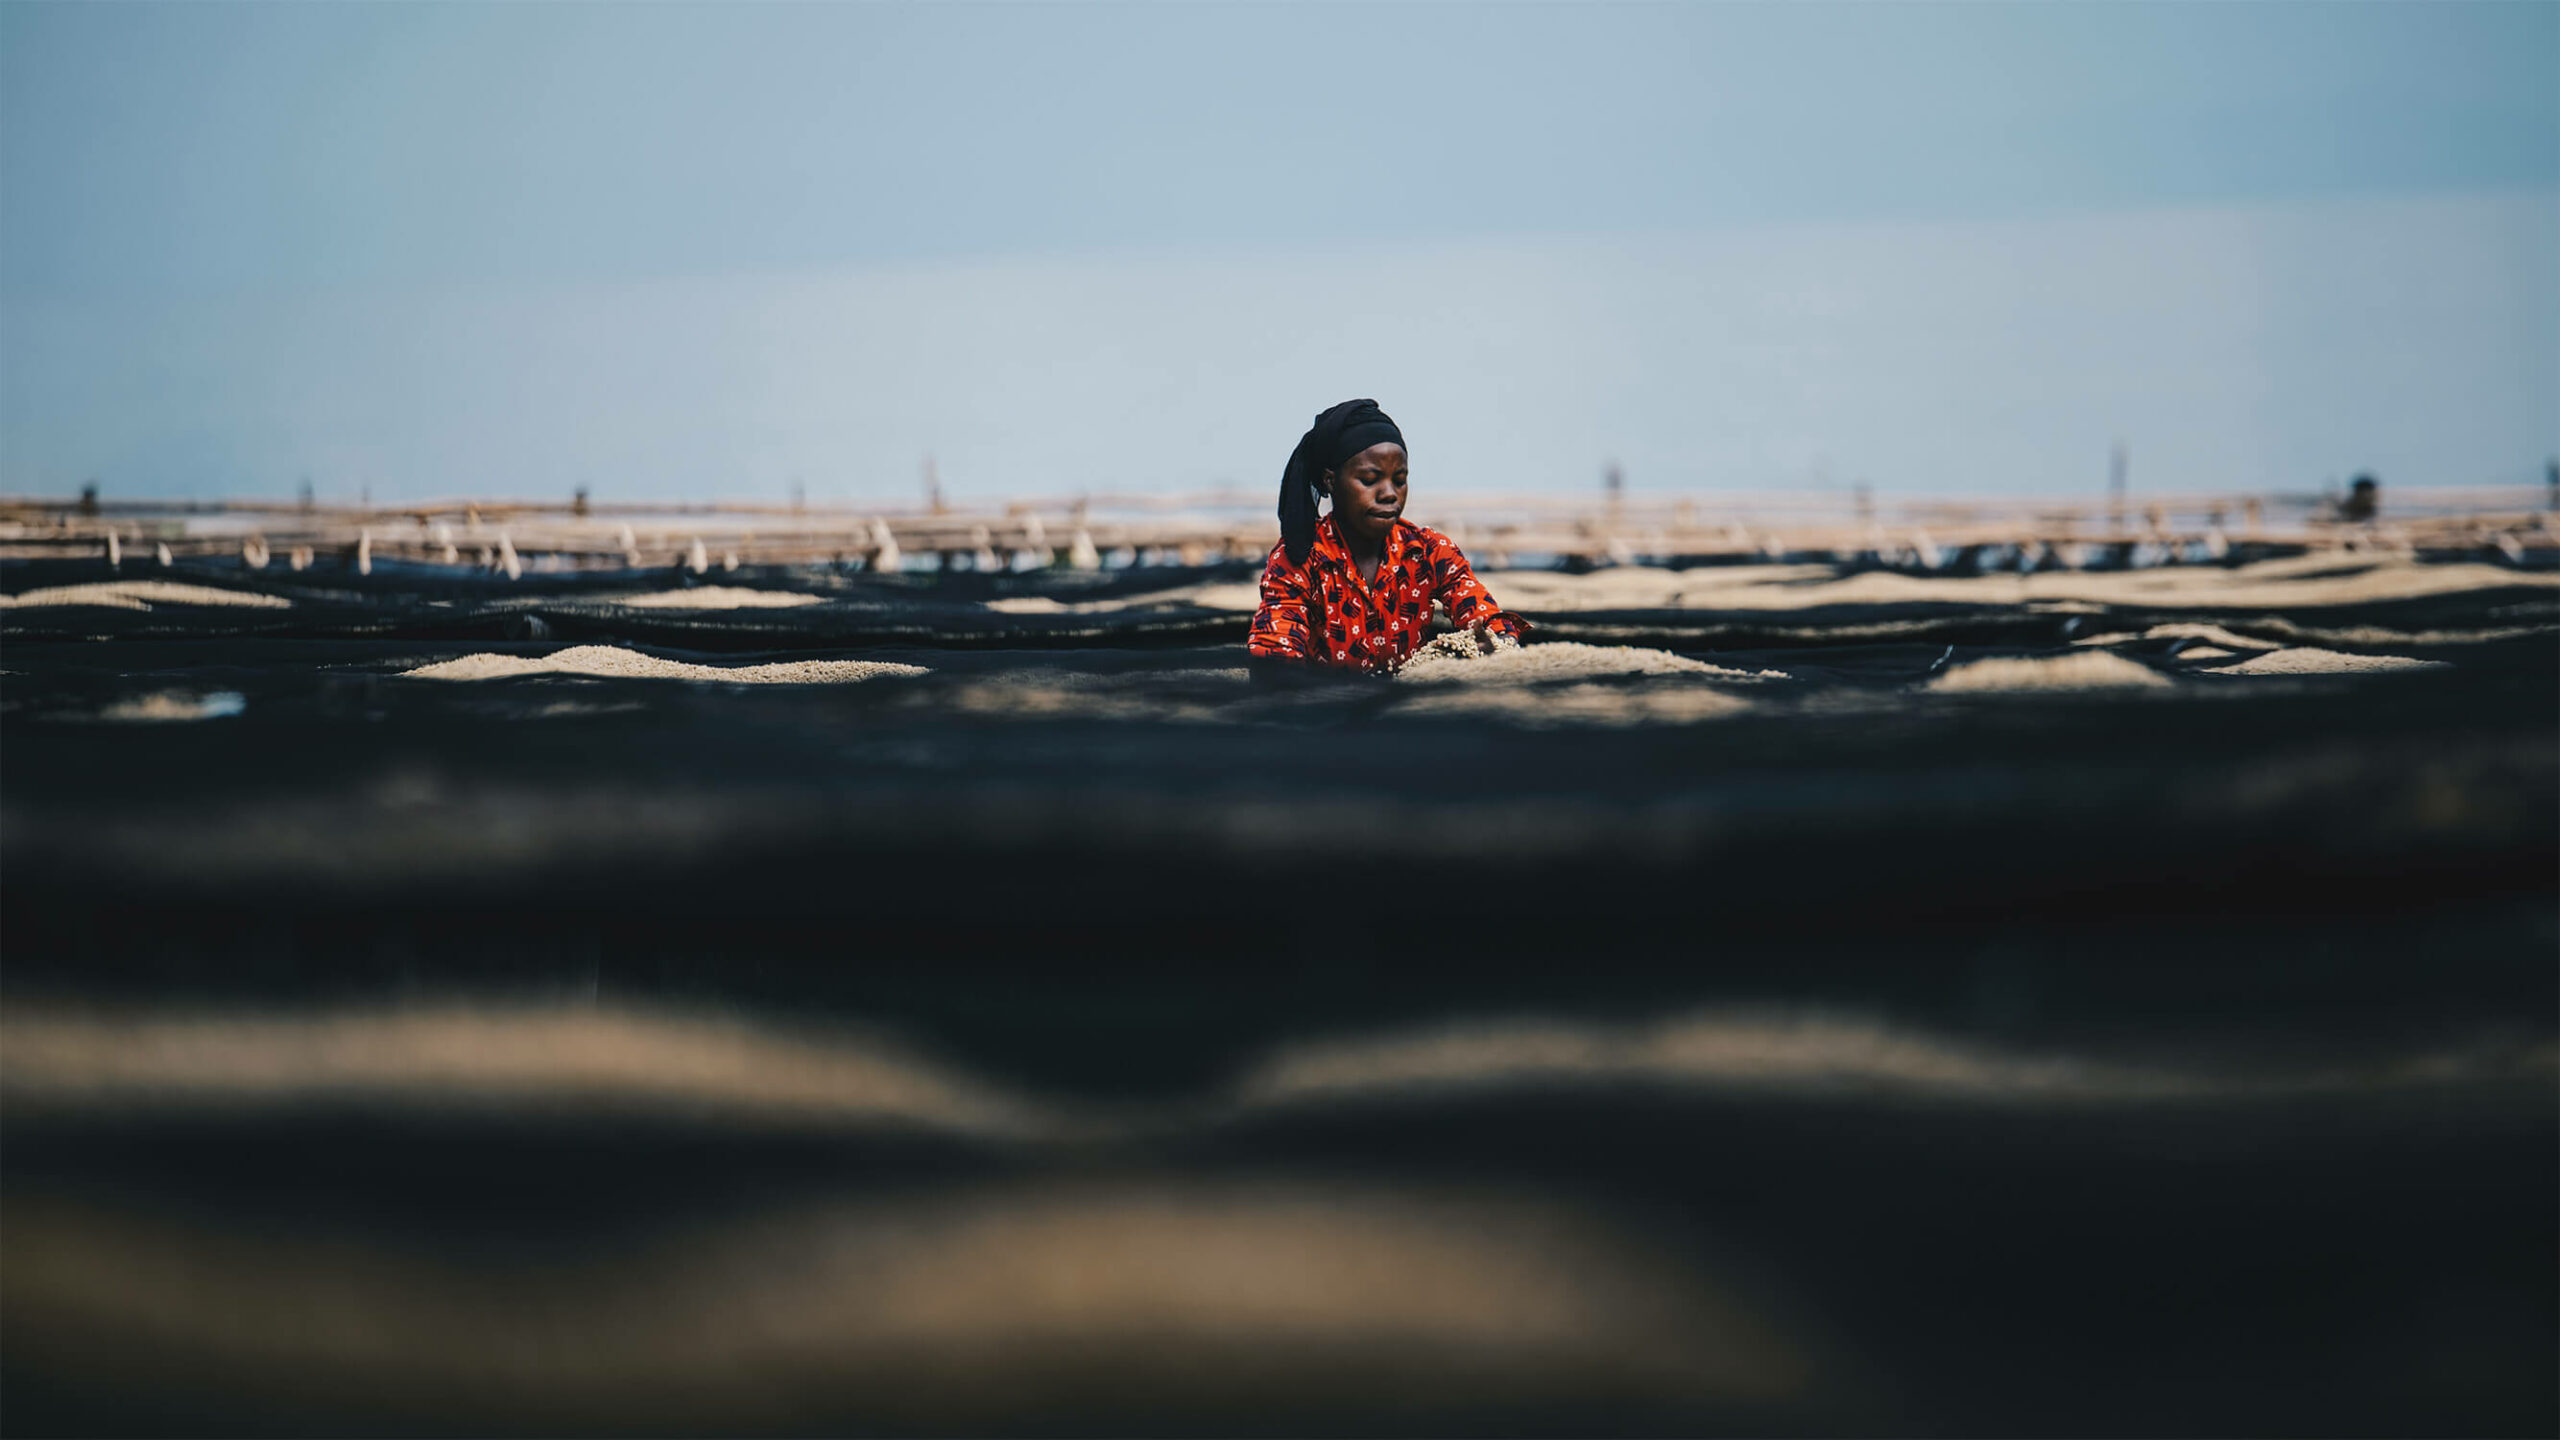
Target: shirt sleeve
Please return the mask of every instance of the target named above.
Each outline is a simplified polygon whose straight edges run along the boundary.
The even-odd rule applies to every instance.
[[[1468,561],[1455,544],[1433,531],[1428,536],[1432,549],[1427,562],[1432,598],[1445,609],[1454,625],[1462,629],[1484,620],[1489,632],[1522,639],[1524,627],[1510,612],[1502,611],[1489,592],[1475,576]]]
[[[1260,602],[1249,628],[1248,647],[1252,656],[1307,660],[1311,650],[1308,623],[1311,578],[1306,568],[1290,563],[1283,547],[1276,546],[1269,557],[1260,582]]]

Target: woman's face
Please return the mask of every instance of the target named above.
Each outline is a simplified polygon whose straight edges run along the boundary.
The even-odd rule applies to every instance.
[[[1408,480],[1406,457],[1402,446],[1384,441],[1345,461],[1332,477],[1332,515],[1347,538],[1382,544],[1404,509]]]

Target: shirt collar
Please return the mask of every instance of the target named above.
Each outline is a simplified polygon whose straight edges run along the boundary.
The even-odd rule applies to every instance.
[[[1314,550],[1346,564],[1350,561],[1347,545],[1341,536],[1333,516],[1329,512],[1321,521],[1316,534]]]
[[[1364,582],[1332,515],[1328,513],[1320,522],[1309,559],[1311,567],[1317,554],[1327,555],[1349,580],[1364,593],[1378,591],[1389,583],[1387,577],[1393,572],[1406,545],[1410,523],[1400,518],[1391,530],[1383,547],[1378,583],[1374,586]]]
[[[1351,559],[1347,544],[1337,527],[1333,514],[1327,513],[1318,526],[1311,553],[1319,552],[1328,554],[1347,565]],[[1399,517],[1387,538],[1384,551],[1387,562],[1392,562],[1404,547],[1412,523]]]

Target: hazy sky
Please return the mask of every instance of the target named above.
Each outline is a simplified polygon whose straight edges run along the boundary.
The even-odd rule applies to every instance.
[[[1376,394],[1414,435],[1418,487],[1583,487],[1614,457],[1638,486],[2058,490],[2096,485],[2115,438],[2157,488],[2313,486],[2362,466],[2408,482],[2527,479],[2560,439],[2560,3],[1685,6],[7,5],[0,15],[0,490],[61,492],[94,475],[113,493],[323,492],[781,496],[906,500],[927,451],[962,497],[1089,487],[1267,486],[1311,412],[1349,394]]]

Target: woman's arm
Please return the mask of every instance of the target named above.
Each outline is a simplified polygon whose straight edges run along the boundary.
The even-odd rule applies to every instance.
[[[1267,562],[1260,584],[1260,603],[1251,622],[1248,640],[1249,654],[1256,658],[1305,661],[1313,649],[1308,628],[1310,577],[1305,568],[1290,563],[1282,547],[1275,547]]]
[[[1435,531],[1424,531],[1430,549],[1425,558],[1426,573],[1430,578],[1432,598],[1446,610],[1453,624],[1460,629],[1482,628],[1482,632],[1518,640],[1525,636],[1526,624],[1510,612],[1501,610],[1487,589],[1478,581],[1462,551]]]

